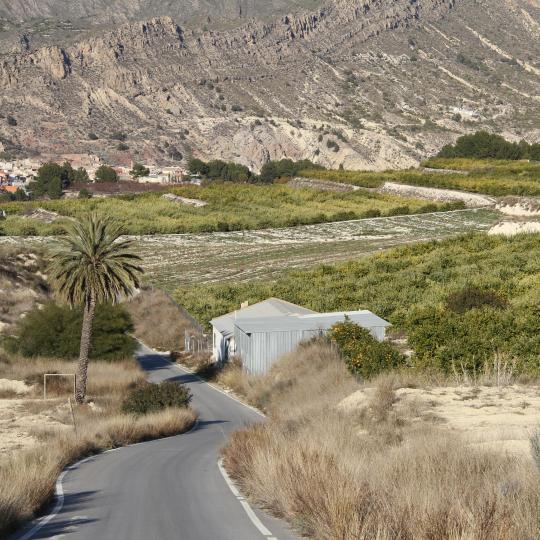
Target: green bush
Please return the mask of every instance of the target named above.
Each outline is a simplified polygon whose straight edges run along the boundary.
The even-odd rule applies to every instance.
[[[330,337],[337,345],[350,371],[354,374],[368,379],[384,371],[395,368],[404,363],[404,357],[387,341],[380,342],[373,337],[370,332],[349,320],[335,324],[330,331]]]
[[[457,140],[454,145],[447,145],[442,148],[437,157],[446,158],[465,158],[496,159],[511,160],[530,159],[537,160],[540,156],[540,144],[530,144],[523,140],[519,143],[513,143],[506,140],[501,136],[496,134],[492,134],[485,131],[479,131],[473,134],[461,136]]]
[[[96,182],[118,182],[119,178],[117,172],[113,168],[106,165],[101,165],[97,170],[95,174],[95,178]]]
[[[71,359],[76,358],[79,353],[81,329],[82,325],[82,309],[73,309],[50,302],[41,309],[34,309],[16,325],[13,338],[7,343],[12,352],[17,352],[26,357],[44,356]],[[127,334],[133,330],[133,324],[129,313],[121,306],[102,305],[97,308],[94,322],[90,357],[95,359],[114,360],[132,356],[136,348],[136,342]]]
[[[501,353],[511,357],[523,359],[528,351],[516,346],[515,337],[517,320],[511,312],[485,307],[467,310],[460,314],[436,307],[413,310],[408,323],[410,330],[408,337],[409,344],[415,351],[414,361],[417,367],[431,369],[449,374],[457,372],[480,372],[488,364],[492,362],[495,355]],[[518,368],[523,368],[525,362],[521,361]],[[538,353],[538,340],[536,340],[536,350]]]
[[[178,408],[186,408],[190,403],[192,396],[188,388],[179,383],[171,382],[164,382],[159,384],[146,383],[130,391],[128,395],[123,402],[122,407],[122,411],[126,413],[140,415],[158,411],[163,409],[175,407]]]
[[[92,198],[92,192],[88,191],[88,190],[84,188],[80,190],[78,196],[79,199],[88,199]]]
[[[462,314],[474,308],[489,307],[497,309],[503,309],[507,307],[507,300],[494,291],[485,290],[475,287],[469,286],[462,290],[450,294],[447,300],[447,307],[455,313]]]

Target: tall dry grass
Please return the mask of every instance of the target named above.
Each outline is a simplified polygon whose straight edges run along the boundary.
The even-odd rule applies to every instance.
[[[135,418],[127,415],[116,415],[99,418],[89,419],[78,425],[78,432],[68,432],[58,433],[47,443],[15,455],[0,464],[0,484],[3,488],[0,492],[0,536],[12,530],[25,521],[31,519],[36,513],[53,495],[56,481],[63,468],[81,458],[108,449],[115,448],[143,441],[179,434],[189,429],[195,421],[195,413],[188,409],[168,409],[163,411]]]
[[[167,294],[159,289],[148,288],[143,290],[129,302],[125,304],[133,319],[135,327],[135,335],[145,343],[151,347],[158,349],[172,351],[180,351],[184,349],[185,332],[199,334],[202,330],[193,318]]]
[[[254,381],[243,380],[251,400],[269,412],[269,422],[236,433],[224,451],[225,464],[230,473],[252,499],[287,519],[303,533],[316,540],[395,540],[432,540],[447,539],[488,540],[535,539],[540,537],[540,477],[532,462],[516,457],[478,450],[464,445],[457,435],[409,410],[396,406],[395,388],[400,385],[399,377],[383,376],[377,382],[370,401],[362,410],[347,412],[336,405],[359,386],[346,371],[336,351],[327,344],[319,342],[301,346],[298,351],[278,363],[269,375]]]
[[[135,360],[118,362],[91,362],[89,372],[88,397],[94,402],[94,406],[77,407],[74,412],[76,430],[72,424],[72,418],[66,403],[72,389],[70,380],[50,386],[55,399],[45,401],[41,399],[43,372],[71,373],[75,367],[72,363],[54,359],[4,359],[0,364],[0,378],[5,377],[26,381],[34,385],[27,399],[21,401],[21,405],[29,410],[42,412],[47,409],[63,407],[62,415],[54,414],[57,418],[62,416],[67,425],[66,429],[42,430],[38,437],[43,442],[27,450],[15,453],[0,462],[0,538],[31,517],[53,496],[57,477],[63,468],[81,458],[104,450],[143,441],[179,434],[189,429],[196,420],[196,413],[189,409],[167,409],[159,412],[137,417],[120,413],[120,405],[127,391],[146,379]]]
[[[87,394],[90,400],[103,398],[110,402],[119,400],[127,389],[131,388],[145,381],[145,374],[139,367],[136,361],[132,359],[117,361],[93,361],[89,365]],[[43,394],[44,374],[75,374],[77,369],[76,362],[68,361],[63,359],[42,357],[34,358],[25,358],[21,356],[9,356],[2,354],[0,349],[0,378],[24,381],[32,388],[28,397],[41,398]],[[54,397],[68,397],[72,391],[73,379],[67,378],[52,378],[48,380],[47,385],[48,394]]]

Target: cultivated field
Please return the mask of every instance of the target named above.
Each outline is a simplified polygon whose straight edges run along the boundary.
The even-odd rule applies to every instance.
[[[424,163],[428,170],[423,169],[377,172],[324,170],[302,171],[302,176],[338,181],[344,183],[348,183],[367,188],[381,188],[386,181],[419,186],[467,191],[495,196],[517,195],[540,196],[540,164],[526,161],[476,160],[464,159],[433,159]]]
[[[181,197],[205,201],[208,205],[198,208],[163,198],[162,193],[132,194],[108,198],[45,200],[3,203],[1,207],[8,215],[6,220],[0,222],[0,234],[25,236],[62,234],[65,226],[71,220],[93,210],[114,217],[128,234],[196,233],[221,231],[248,230],[272,227],[286,227],[306,224],[330,222],[379,216],[391,216],[454,209],[457,205],[429,204],[419,199],[389,194],[380,194],[362,190],[345,193],[323,192],[311,189],[296,189],[277,184],[269,185],[240,184],[215,182],[205,187],[190,186],[180,187],[169,187],[167,191]],[[32,213],[39,209],[56,213],[46,215],[46,219],[35,219]]]
[[[275,278],[286,270],[309,267],[315,264],[345,260],[403,244],[422,240],[439,239],[471,231],[487,231],[500,219],[496,211],[481,209],[417,215],[367,219],[296,227],[292,228],[198,234],[136,236],[137,251],[142,256],[148,279],[153,283],[171,291],[177,287],[195,284],[233,281],[237,283],[257,279]],[[10,244],[32,246],[47,244],[53,239],[44,237],[0,237],[0,244]]]

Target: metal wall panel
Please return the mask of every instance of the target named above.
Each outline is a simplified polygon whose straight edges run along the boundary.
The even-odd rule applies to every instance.
[[[237,327],[235,329],[236,354],[242,358],[244,367],[249,373],[256,374],[264,374],[271,368],[272,364],[284,355],[293,351],[301,342],[306,341],[322,334],[320,330],[299,330],[272,332],[259,332],[247,334]],[[385,327],[370,328],[370,330],[375,338],[381,341],[385,339]]]

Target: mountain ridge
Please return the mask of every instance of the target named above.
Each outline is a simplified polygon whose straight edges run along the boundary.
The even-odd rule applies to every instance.
[[[538,140],[537,115],[528,116],[538,98],[536,55],[538,43],[501,41],[501,36],[485,35],[485,17],[472,28],[467,17],[474,10],[479,14],[496,1],[446,0],[393,1],[389,0],[335,0],[315,10],[284,14],[269,21],[251,19],[230,30],[206,30],[180,25],[170,16],[123,24],[100,35],[86,35],[72,45],[29,48],[5,55],[0,65],[0,112],[17,117],[18,127],[0,128],[0,137],[5,149],[24,147],[41,152],[57,152],[68,143],[71,151],[88,147],[110,160],[128,161],[135,158],[167,161],[177,154],[233,159],[257,169],[269,158],[309,158],[326,165],[376,169],[391,166],[412,166],[436,148],[463,133],[481,127],[499,128],[512,138],[523,136]],[[517,14],[505,22],[526,37],[536,31],[534,24],[519,15],[527,7],[536,17],[535,2],[511,0]],[[108,138],[116,126],[125,126],[132,140],[130,151],[118,152]],[[61,128],[53,117],[70,119],[71,125]],[[89,132],[99,132],[99,141],[88,141]],[[519,131],[511,123],[516,116],[521,117]],[[34,118],[47,117],[42,130]],[[507,100],[520,100],[518,106]],[[485,107],[485,114],[475,112]]]

